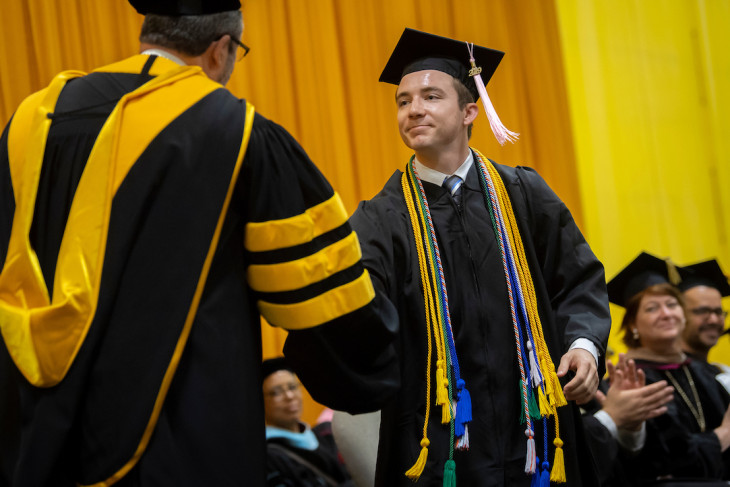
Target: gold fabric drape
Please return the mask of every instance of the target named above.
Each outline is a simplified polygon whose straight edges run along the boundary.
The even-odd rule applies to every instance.
[[[557,4],[583,207],[585,233],[596,254],[605,264],[608,280],[643,250],[662,257],[670,257],[680,266],[717,257],[726,274],[730,269],[730,72],[729,0],[692,0],[660,1],[630,0],[604,1],[558,0]],[[730,364],[730,341],[725,336],[710,353],[710,359]],[[623,311],[616,306],[611,344],[618,352],[625,349],[617,334]],[[730,306],[730,299],[724,299],[725,310]]]
[[[540,0],[507,1],[371,0],[360,2],[341,0],[244,0],[244,42],[253,49],[238,66],[228,86],[235,95],[249,99],[260,113],[288,128],[340,193],[350,213],[359,201],[375,195],[395,169],[403,168],[411,154],[399,138],[396,122],[395,87],[377,82],[380,72],[405,26],[504,50],[507,54],[487,89],[505,126],[522,134],[515,145],[498,146],[483,114],[476,121],[472,144],[496,162],[534,166],[569,206],[580,225],[582,216],[556,12],[553,3]],[[142,19],[125,0],[5,0],[0,21],[0,125],[5,125],[22,98],[45,86],[57,72],[67,69],[90,70],[137,52],[139,29]],[[284,337],[283,331],[263,325],[263,357],[279,355]],[[306,420],[312,421],[317,411],[311,408]]]

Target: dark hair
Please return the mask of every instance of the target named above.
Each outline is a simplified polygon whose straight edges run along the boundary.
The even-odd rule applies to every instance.
[[[671,296],[676,298],[681,307],[685,310],[685,304],[681,293],[676,287],[669,283],[660,283],[648,287],[631,297],[626,304],[626,311],[623,317],[621,325],[621,329],[623,333],[622,341],[631,349],[637,348],[641,346],[640,339],[634,338],[631,326],[635,323],[641,302],[644,296]]]
[[[201,54],[215,41],[227,34],[238,39],[241,35],[242,25],[241,11],[227,11],[213,14],[189,16],[164,16],[152,14],[146,15],[141,29],[140,42],[156,45],[168,48],[189,56],[197,56]],[[237,48],[236,43],[231,43],[233,51]]]
[[[467,87],[457,78],[453,77],[453,85],[456,91],[458,98],[458,102],[459,108],[463,110],[467,104],[475,102],[474,97]],[[468,138],[471,138],[473,123],[468,126]]]
[[[289,365],[287,361],[284,357],[276,357],[270,359],[264,360],[261,367],[262,373],[262,382],[268,377],[272,374],[276,372],[281,370],[285,370],[294,373],[293,369]]]

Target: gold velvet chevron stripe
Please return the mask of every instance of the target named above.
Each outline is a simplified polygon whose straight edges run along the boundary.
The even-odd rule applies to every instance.
[[[348,236],[334,243],[315,253],[300,259],[281,263],[264,265],[251,265],[248,269],[248,282],[252,289],[261,292],[278,292],[295,290],[327,278],[357,263],[362,255],[357,235],[352,231]]]
[[[344,224],[348,218],[347,212],[338,194],[334,193],[332,197],[325,201],[308,209],[304,213],[288,218],[263,222],[251,222],[246,225],[245,248],[252,252],[261,252],[275,250],[307,243],[315,238]]]
[[[60,249],[55,273],[53,297],[49,297],[37,257],[29,242],[29,233],[32,220],[43,153],[50,123],[47,114],[52,112],[61,89],[67,80],[84,74],[77,72],[66,72],[56,77],[43,95],[32,98],[33,104],[22,105],[20,110],[36,112],[28,131],[31,135],[28,142],[14,136],[19,132],[11,127],[11,137],[8,143],[13,186],[16,191],[16,207],[7,256],[0,278],[0,328],[12,358],[30,383],[40,387],[49,387],[61,381],[70,367],[86,335],[95,313],[105,252],[111,202],[115,192],[142,151],[157,134],[184,111],[220,85],[201,75],[201,68],[181,67],[173,63],[172,69],[123,97],[104,125],[91,152],[74,197]],[[145,118],[145,124],[122,124],[126,112],[121,107],[133,112],[155,114]],[[152,98],[143,96],[163,86],[168,87]],[[29,115],[20,112],[20,121],[28,121]],[[139,62],[140,55],[128,59],[130,63]],[[125,138],[125,144],[118,144],[121,137]],[[189,77],[187,83],[176,83]]]
[[[326,292],[314,298],[301,302],[289,304],[278,304],[262,301],[258,302],[260,312],[270,324],[290,330],[306,329],[317,326],[345,315],[366,305],[376,296],[368,271],[364,270],[361,276],[350,282]]]

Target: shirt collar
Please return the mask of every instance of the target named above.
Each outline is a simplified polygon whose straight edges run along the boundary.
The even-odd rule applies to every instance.
[[[161,57],[167,59],[176,63],[182,66],[187,65],[183,60],[169,52],[159,49],[153,48],[144,50],[141,54],[146,55],[153,55]]]
[[[421,181],[424,181],[441,186],[446,178],[452,175],[449,175],[430,168],[424,165],[415,158],[415,168],[418,176]],[[468,173],[474,161],[472,153],[470,149],[468,155],[462,165],[452,174],[457,175],[465,182]]]

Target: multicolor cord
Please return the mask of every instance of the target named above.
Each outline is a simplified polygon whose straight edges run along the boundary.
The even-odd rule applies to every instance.
[[[526,425],[527,449],[525,472],[533,475],[535,485],[549,485],[549,481],[566,482],[557,411],[557,407],[566,404],[543,334],[534,286],[510,199],[502,180],[492,163],[474,150],[479,179],[501,253],[508,293],[520,374],[521,414]],[[449,455],[444,472],[444,485],[455,483],[454,449],[469,449],[468,423],[472,420],[471,398],[460,372],[450,316],[442,263],[435,231],[424,189],[416,172],[413,156],[400,179],[414,234],[424,295],[428,348],[426,368],[426,408],[420,454],[416,463],[405,474],[413,480],[417,480],[423,471],[428,453],[428,429],[431,395],[432,334],[436,349],[436,404],[442,407],[442,424],[450,423],[451,437]],[[547,459],[547,422],[549,415],[555,419],[555,454],[552,471],[548,479],[549,462],[543,462],[541,476],[535,446],[533,420],[542,419],[545,441],[543,458]],[[457,401],[453,402],[452,374],[457,386]]]

